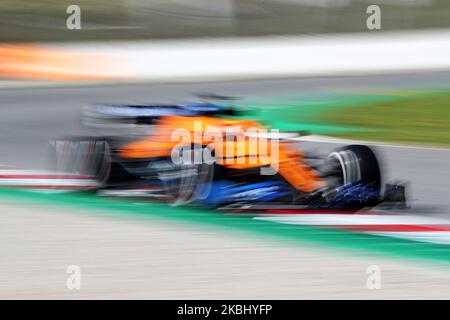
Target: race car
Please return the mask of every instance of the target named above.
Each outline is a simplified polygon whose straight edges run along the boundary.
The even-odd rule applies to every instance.
[[[325,156],[308,155],[301,150],[298,140],[291,132],[280,133],[258,121],[241,118],[239,110],[232,106],[202,101],[178,104],[106,105],[91,105],[84,110],[83,122],[86,126],[119,131],[120,128],[145,128],[145,132],[140,134],[92,135],[85,137],[65,137],[51,142],[51,154],[55,168],[60,172],[94,177],[98,183],[97,193],[110,196],[142,197],[167,201],[173,205],[199,204],[212,207],[241,208],[260,208],[269,207],[286,208],[294,206],[315,209],[327,208],[353,210],[389,203],[405,205],[405,190],[402,184],[389,184],[382,188],[382,176],[378,159],[373,149],[363,145],[351,145],[339,148]],[[216,99],[228,99],[220,96],[212,96]]]

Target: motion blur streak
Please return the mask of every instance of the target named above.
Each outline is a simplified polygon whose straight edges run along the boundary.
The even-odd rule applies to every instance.
[[[450,169],[450,37],[449,0],[368,1],[364,0],[188,0],[184,1],[142,0],[78,0],[73,11],[62,1],[1,0],[0,5],[0,269],[0,299],[75,299],[79,298],[100,299],[245,299],[448,298],[450,294]],[[262,176],[259,169],[275,168],[265,161],[224,166],[222,162],[174,164],[170,157],[175,148],[170,138],[175,130],[189,128],[193,118],[220,125],[220,134],[229,138],[226,126],[280,130],[283,136],[274,143],[272,134],[261,139],[279,147],[276,174]],[[267,150],[247,148],[247,140],[229,139],[217,150],[195,140],[184,143],[223,160],[240,145],[245,152],[231,154],[232,160],[269,155]],[[378,286],[370,287],[371,270],[378,270]],[[71,286],[72,271],[79,272]]]
[[[11,44],[0,44],[0,77],[5,78],[37,79],[48,80],[106,80],[119,79],[121,78],[104,72],[117,62],[117,59],[112,60],[112,57],[106,53],[102,53],[98,54],[94,53],[78,52],[75,50],[66,50],[59,48],[53,48],[35,44],[23,44],[19,45]],[[103,70],[96,73],[92,72],[93,68],[99,70]]]

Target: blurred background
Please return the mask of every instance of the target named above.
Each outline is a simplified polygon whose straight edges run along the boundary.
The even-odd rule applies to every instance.
[[[450,0],[27,0],[1,0],[0,5],[0,186],[10,186],[13,179],[49,181],[47,143],[60,136],[95,134],[81,122],[83,107],[93,104],[121,104],[178,103],[196,100],[193,93],[210,93],[241,97],[235,104],[253,112],[244,116],[286,131],[302,131],[310,133],[297,143],[306,152],[325,154],[345,143],[368,143],[378,149],[386,181],[408,181],[408,197],[412,205],[397,215],[410,221],[439,218],[439,225],[450,225],[450,169]],[[40,194],[0,187],[0,298],[161,298],[196,299],[387,298],[448,298],[450,291],[450,231],[436,228],[439,232],[380,232],[376,234],[300,225],[285,225],[185,208],[175,208],[147,201],[124,202],[101,200],[91,195],[53,195],[49,189]],[[79,265],[83,273],[82,291],[69,291],[66,286],[68,265]],[[366,287],[367,269],[371,265],[379,265],[383,273],[382,290],[370,290]],[[381,11],[381,30],[368,30],[368,8],[377,4]],[[68,30],[69,5],[80,6],[81,29]]]

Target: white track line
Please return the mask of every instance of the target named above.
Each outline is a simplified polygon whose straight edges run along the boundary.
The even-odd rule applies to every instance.
[[[358,144],[373,145],[381,147],[394,148],[414,149],[419,150],[427,150],[446,151],[450,151],[450,148],[440,147],[419,146],[415,146],[398,144],[388,144],[381,142],[372,141],[356,140],[342,139],[328,136],[316,135],[310,135],[308,136],[304,136],[293,138],[292,140],[303,142],[320,142],[325,143],[348,144]]]
[[[287,224],[302,225],[333,226],[338,226],[343,225],[347,226],[356,225],[421,225],[450,225],[450,219],[440,219],[432,217],[407,215],[374,215],[366,214],[362,215],[354,214],[294,214],[284,215],[274,215],[255,217],[256,220],[260,220],[269,221]]]
[[[380,236],[384,236],[398,238],[415,241],[428,242],[438,244],[450,244],[450,220],[433,218],[421,216],[401,215],[363,215],[351,214],[347,215],[337,214],[300,214],[294,215],[276,215],[257,217],[253,219],[293,225],[301,225],[339,228],[352,230],[352,226],[357,227],[354,231]],[[402,231],[394,230],[398,227],[404,226],[408,227]],[[426,227],[422,230],[416,230],[421,227]],[[438,228],[432,231],[433,226]],[[386,230],[386,228],[391,229],[393,231]],[[367,226],[367,230],[363,229]]]
[[[91,187],[95,187],[99,185],[95,180],[77,179],[0,179],[0,186],[24,186],[29,187],[33,186],[37,187],[42,186],[56,186],[61,187],[68,186]]]
[[[424,242],[428,242],[437,244],[441,244],[450,245],[450,232],[444,231],[434,231],[428,232],[424,231],[416,232],[411,232],[367,232],[366,233],[375,235],[380,236],[385,236],[404,239],[409,240]]]
[[[98,182],[90,177],[67,173],[63,173],[41,170],[23,170],[16,168],[7,168],[1,165],[0,170],[0,186],[13,187],[40,188],[40,190],[47,188],[49,189],[56,188],[77,190],[76,189],[94,188],[98,187]]]

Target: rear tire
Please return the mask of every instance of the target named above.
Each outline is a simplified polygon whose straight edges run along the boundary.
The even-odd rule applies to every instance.
[[[110,177],[111,167],[111,151],[108,141],[100,139],[98,140],[91,138],[69,138],[65,139],[57,140],[51,143],[51,160],[53,168],[62,173],[68,173],[91,177],[96,179],[101,186],[104,186]]]
[[[201,201],[207,198],[211,190],[216,171],[216,166],[215,162],[211,163],[207,163],[203,158],[204,147],[191,145],[191,147],[181,147],[178,151],[181,159],[186,151],[190,152],[194,151],[187,157],[192,159],[188,163],[176,164],[178,165],[173,164],[173,169],[168,172],[161,172],[160,177],[165,193],[168,197],[171,205],[174,206],[186,205],[193,202]],[[200,152],[202,161],[200,163],[196,163],[193,158],[195,152]],[[214,156],[214,152],[210,153]],[[168,161],[172,161],[170,158]]]

